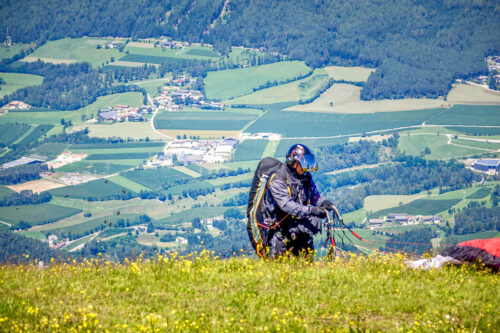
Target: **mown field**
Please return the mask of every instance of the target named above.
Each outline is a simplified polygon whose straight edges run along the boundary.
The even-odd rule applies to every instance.
[[[481,87],[463,84],[456,84],[449,92],[447,97],[447,101],[451,103],[458,104],[473,104],[477,105],[486,104],[495,104],[500,105],[500,92],[496,92],[490,91]]]
[[[49,125],[45,124],[47,125],[39,125],[36,127],[27,135],[20,141],[15,144],[20,147],[27,145],[37,140],[48,133],[51,128],[52,130],[53,126],[54,125]]]
[[[32,225],[38,225],[53,222],[82,212],[82,210],[73,208],[64,207],[47,203],[42,204],[17,206],[0,207],[0,215],[2,221],[16,225],[21,221],[27,222]]]
[[[426,120],[443,110],[439,109],[432,109],[416,111],[374,113],[370,114],[337,114],[315,113],[288,111],[278,111],[290,105],[286,103],[267,106],[270,110],[249,127],[245,132],[255,133],[256,132],[268,132],[279,133],[286,137],[327,137],[341,135],[361,133],[373,131],[419,125]]]
[[[88,218],[88,221],[70,226],[51,229],[49,229],[50,233],[60,236],[63,234],[67,235],[69,232],[73,235],[82,235],[88,232],[92,232],[95,228],[103,226],[103,228],[111,228],[116,225],[116,222],[121,219],[125,221],[130,220],[128,221],[136,220],[140,216],[137,214],[124,214],[122,215],[118,215],[108,216],[100,218],[94,219],[92,217]]]
[[[49,160],[53,159],[67,149],[69,145],[65,143],[44,143],[34,149],[35,153],[42,155],[47,156]]]
[[[31,128],[32,127],[26,124],[17,124],[11,123],[13,124],[0,124],[0,144],[7,146],[11,144],[19,138]]]
[[[285,61],[266,65],[243,68],[218,71],[214,72],[208,72],[207,76],[204,80],[207,98],[212,99],[218,99],[223,100],[245,95],[253,92],[253,89],[258,87],[264,84],[268,81],[281,81],[307,74],[311,70],[303,62],[295,61]]]
[[[406,213],[412,215],[433,215],[447,210],[462,200],[458,199],[438,200],[434,199],[417,199],[407,204],[377,211],[373,213],[372,218],[381,218],[391,213]]]
[[[66,187],[54,189],[49,191],[53,196],[63,197],[78,198],[80,199],[95,198],[98,200],[111,196],[118,196],[128,191],[123,188],[123,187],[107,179],[98,179],[93,181],[76,185],[66,186]]]
[[[367,80],[371,73],[377,69],[372,68],[354,67],[330,66],[324,68],[329,75],[337,81],[342,80],[347,81],[360,82],[367,81]]]
[[[0,98],[10,94],[19,89],[27,87],[28,86],[39,85],[43,82],[43,77],[36,75],[16,73],[0,73],[0,76],[6,83],[1,85]]]
[[[148,138],[152,140],[165,140],[165,136],[159,135],[153,131],[149,122],[120,122],[112,124],[107,123],[103,124],[92,124],[86,123],[73,127],[77,130],[88,128],[89,132],[89,136],[92,136],[104,138],[117,137],[125,139],[130,138],[137,140]]]
[[[236,152],[235,150],[233,161],[241,161],[260,160],[267,145],[268,140],[247,140],[237,145]]]
[[[156,47],[138,47],[138,44],[132,44],[131,46],[127,46],[124,50],[124,53],[128,51],[129,55],[151,57],[163,58],[178,59],[177,61],[184,59],[187,60],[216,60],[220,56],[209,47],[193,46],[182,49],[175,49]],[[144,61],[138,60],[138,62],[146,62]]]
[[[230,130],[240,130],[251,121],[256,119],[258,115],[252,114],[239,113],[220,111],[197,111],[191,112],[187,111],[173,112],[165,112],[160,113],[155,117],[154,121],[156,129],[181,130],[219,130],[223,131]]]
[[[29,55],[28,61],[35,60],[39,58],[44,61],[49,62],[60,63],[61,61],[72,62],[89,62],[95,67],[105,65],[106,61],[110,61],[113,56],[116,60],[124,53],[120,53],[117,49],[105,49],[104,46],[115,39],[110,38],[66,38],[58,40],[49,41],[40,47],[36,49],[33,53]],[[97,49],[97,45],[101,45],[102,49]]]
[[[174,254],[145,262],[127,262],[123,264],[105,264],[105,259],[81,263],[51,263],[48,269],[38,269],[37,265],[5,266],[0,271],[4,294],[0,301],[1,330],[15,331],[16,327],[22,327],[29,331],[64,331],[80,327],[93,331],[200,331],[291,331],[295,332],[346,331],[494,331],[500,324],[498,312],[499,275],[481,271],[473,267],[452,267],[429,271],[416,271],[405,267],[403,256],[360,256],[331,262],[319,261],[311,264],[303,260],[287,260],[271,262],[249,258],[234,258],[227,260],[188,257],[180,259]]]
[[[63,166],[57,169],[58,172],[71,172],[86,173],[102,175],[107,175],[127,170],[137,166],[142,163],[142,160],[113,160],[113,163],[96,161],[90,161],[82,160],[84,161],[77,162]]]
[[[399,138],[398,149],[403,152],[409,155],[422,156],[428,159],[442,159],[465,156],[469,156],[486,152],[479,149],[452,145],[448,144],[448,138],[444,135],[417,135],[403,135]],[[430,148],[430,154],[426,155],[424,154],[425,148]],[[466,146],[474,146],[472,144]],[[452,140],[453,143],[456,140]]]
[[[466,127],[446,127],[446,129],[452,130],[457,132],[466,134],[468,135],[481,136],[500,135],[500,128],[496,128]]]
[[[183,212],[177,213],[162,219],[155,221],[154,225],[173,225],[178,224],[182,222],[191,222],[195,217],[199,217],[200,219],[205,218],[209,218],[218,216],[222,215],[227,209],[227,207],[216,206],[218,207],[204,207],[194,208],[187,210]]]
[[[481,187],[475,192],[468,196],[467,195],[467,199],[481,199],[487,197],[491,192],[491,187]]]
[[[179,171],[169,168],[158,168],[156,169],[136,170],[132,170],[123,175],[125,177],[148,188],[154,189],[159,187],[164,184],[183,179],[187,179],[191,178],[191,177]]]
[[[500,124],[500,106],[480,106],[476,105],[472,106],[466,105],[455,105],[426,122],[427,124],[444,125],[471,125],[488,126]]]

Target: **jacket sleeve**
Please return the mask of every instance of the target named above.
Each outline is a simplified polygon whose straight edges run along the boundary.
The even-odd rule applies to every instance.
[[[290,198],[287,186],[285,182],[279,179],[275,178],[271,180],[269,185],[269,189],[274,200],[281,210],[286,213],[296,217],[305,218],[311,216],[311,207],[300,204],[294,201]]]

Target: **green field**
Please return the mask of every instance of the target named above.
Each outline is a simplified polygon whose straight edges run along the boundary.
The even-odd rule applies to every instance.
[[[219,56],[217,53],[210,49],[206,48],[191,48],[184,54],[192,56],[200,56],[214,58],[218,58]]]
[[[55,205],[47,203],[42,204],[17,206],[0,207],[0,212],[1,220],[16,225],[21,221],[23,221],[35,225],[50,223],[82,212],[82,210]]]
[[[328,83],[328,76],[323,69],[316,69],[312,75],[304,79],[264,89],[239,97],[226,101],[226,103],[235,104],[270,104],[286,102],[296,102],[311,98],[323,87]]]
[[[465,146],[478,148],[479,149],[483,149],[496,151],[496,150],[500,149],[500,143],[492,142],[481,141],[467,140],[458,138],[458,139],[452,138],[452,143]],[[476,138],[478,139],[483,139],[481,138]]]
[[[122,215],[113,215],[95,219],[89,218],[89,220],[85,222],[65,227],[50,229],[50,233],[60,236],[62,233],[66,234],[70,233],[73,235],[79,235],[83,236],[84,233],[93,231],[97,227],[103,225],[109,228],[111,223],[111,227],[117,220],[122,219],[126,221],[127,219],[131,220],[136,219],[140,216],[137,214],[124,214]]]
[[[376,70],[372,68],[356,67],[329,66],[324,68],[332,78],[338,81],[340,80],[358,82],[367,81],[370,74]]]
[[[126,160],[130,164],[124,164],[119,160],[115,160],[111,163],[88,161],[84,160],[76,163],[69,164],[57,169],[58,172],[76,172],[96,174],[103,174],[107,175],[126,170],[134,167],[142,163],[142,160]]]
[[[131,159],[135,160],[146,159],[150,158],[155,155],[156,155],[156,153],[150,152],[151,153],[143,152],[139,152],[135,153],[126,153],[104,154],[92,154],[87,156],[86,159],[90,161],[91,160],[101,160],[99,161],[106,160],[131,160]]]
[[[468,196],[467,195],[467,199],[481,199],[487,197],[491,192],[491,188],[489,187],[481,187],[475,192]]]
[[[14,191],[13,191],[7,187],[3,185],[0,185],[0,199],[4,199],[3,198],[10,195],[14,193]],[[0,219],[1,221],[1,216]]]
[[[286,137],[327,137],[339,135],[354,134],[361,134],[365,132],[419,125],[424,121],[443,110],[439,109],[431,109],[416,111],[392,112],[385,112],[366,114],[333,114],[290,111],[279,111],[291,105],[288,103],[277,104],[265,106],[270,110],[244,131],[249,133],[264,132],[279,133]]]
[[[144,186],[152,189],[157,188],[164,184],[173,182],[173,181],[181,179],[187,179],[192,178],[184,173],[170,168],[160,168],[156,169],[134,170],[128,171],[124,176],[129,179]]]
[[[45,124],[46,125],[39,125],[35,128],[19,142],[16,143],[16,146],[20,147],[31,144],[32,142],[37,140],[48,133],[49,130],[52,129],[53,125],[49,125]]]
[[[189,210],[174,214],[166,218],[155,221],[155,225],[161,224],[174,225],[178,224],[182,222],[191,222],[195,217],[199,217],[200,219],[207,218],[215,217],[223,214],[229,207],[222,207],[216,206],[218,207],[204,207],[194,208]]]
[[[251,67],[218,71],[212,72],[208,72],[206,79],[204,81],[207,98],[212,99],[218,99],[223,100],[245,95],[252,93],[254,88],[257,88],[269,81],[281,81],[307,74],[311,70],[303,62],[295,61],[288,61],[286,62],[280,62],[266,65]]]
[[[315,151],[321,147],[324,146],[339,144],[343,144],[348,142],[348,138],[344,137],[340,138],[320,139],[301,139],[303,138],[297,139],[289,139],[285,138],[280,141],[278,147],[275,152],[274,157],[279,158],[284,158],[286,154],[290,148],[293,144],[300,143],[305,145],[312,150]]]
[[[31,128],[29,125],[25,124],[17,124],[11,123],[13,124],[0,124],[0,144],[2,144],[6,146],[8,146],[18,139]]]
[[[40,85],[43,81],[43,77],[36,75],[16,73],[0,73],[0,76],[6,83],[1,85],[0,98],[10,94],[19,89],[24,88],[28,86]]]
[[[243,161],[258,160],[262,158],[264,150],[265,150],[269,140],[247,140],[237,145],[233,160],[237,162],[238,161]]]
[[[166,193],[174,195],[180,195],[186,192],[197,190],[199,190],[210,189],[214,187],[209,181],[201,180],[197,180],[186,183],[187,184],[174,185],[166,189]]]
[[[432,199],[417,199],[409,203],[399,206],[386,209],[375,212],[370,218],[381,218],[391,213],[406,213],[412,215],[433,215],[447,210],[453,206],[461,201],[460,199],[436,200]]]
[[[469,240],[478,239],[484,239],[495,238],[500,237],[500,232],[496,231],[482,231],[484,232],[479,232],[475,233],[460,235],[453,235],[453,238],[456,238],[458,242],[464,242]],[[446,238],[445,237],[444,242],[446,242]]]
[[[135,54],[127,54],[119,59],[119,61],[130,62],[144,63],[149,64],[177,63],[181,62],[186,60],[182,58],[164,56],[143,55]]]
[[[120,142],[116,143],[112,143],[92,144],[72,144],[71,147],[72,150],[82,150],[86,149],[90,150],[101,149],[111,149],[134,148],[150,148],[154,147],[156,148],[163,147],[165,144],[162,142]]]
[[[158,129],[189,130],[240,130],[251,121],[255,120],[258,117],[254,114],[239,113],[224,111],[214,111],[176,112],[165,112],[158,113],[154,120],[155,126]]]
[[[107,179],[98,179],[93,181],[81,184],[69,186],[64,187],[55,189],[49,191],[53,196],[64,197],[77,198],[81,199],[94,198],[97,200],[101,200],[109,196],[116,196],[126,192],[126,190],[121,186]],[[128,192],[134,192],[129,190],[128,190]]]
[[[0,44],[0,60],[6,59],[7,58],[11,58],[22,50],[26,48],[28,45],[20,43],[12,43],[12,46],[10,47],[5,46],[4,44]]]
[[[81,62],[90,62],[94,67],[103,65],[113,57],[117,59],[124,54],[115,49],[106,49],[103,47],[114,39],[98,38],[65,38],[59,40],[49,41],[40,47],[36,49],[33,53],[29,55],[29,59],[46,58],[55,60],[49,62],[57,62],[57,60],[67,60]],[[97,45],[101,45],[102,49],[97,49]]]
[[[500,93],[488,90],[481,87],[464,84],[455,84],[453,88],[449,91],[447,97],[447,101],[454,104],[474,104],[478,105],[485,104],[500,104]]]
[[[500,135],[500,128],[493,128],[463,127],[446,127],[446,129],[447,129],[462,133],[469,135],[477,135],[481,136],[482,135],[486,136],[493,135]]]
[[[94,124],[85,123],[78,126],[74,126],[75,130],[81,130],[88,128],[89,132],[89,136],[92,136],[104,138],[117,137],[125,139],[130,138],[137,140],[148,138],[154,140],[165,140],[165,137],[160,135],[153,131],[149,122],[120,122],[111,124],[110,123]]]
[[[217,187],[221,187],[223,185],[233,183],[237,183],[250,180],[253,178],[253,172],[249,172],[251,173],[245,173],[240,175],[227,177],[221,177],[214,179],[208,180],[208,182],[212,185]]]
[[[138,193],[143,190],[147,191],[150,189],[129,179],[121,175],[115,175],[111,177],[109,177],[109,180],[118,185],[123,187],[128,190]]]
[[[133,84],[138,86],[141,88],[145,89],[148,94],[152,96],[152,98],[159,96],[158,88],[164,87],[165,83],[169,82],[171,79],[169,76],[168,78],[156,79],[139,82],[133,82]]]
[[[423,156],[429,159],[440,159],[467,156],[484,153],[484,151],[478,149],[456,146],[447,144],[448,138],[444,135],[411,135],[409,136],[404,134],[399,137],[398,149],[402,152],[406,152],[407,155]],[[430,150],[430,154],[424,155],[424,151],[427,146]]]
[[[439,125],[443,124],[450,125],[468,125],[491,126],[491,125],[500,126],[500,106],[480,106],[456,105],[448,109],[445,109],[442,113],[431,119],[426,122],[428,124],[435,124]]]
[[[194,46],[183,49],[173,49],[157,47],[155,48],[147,47],[127,46],[124,50],[125,52],[129,51],[129,55],[140,56],[144,56],[175,59],[183,60],[181,59],[190,60],[213,60],[218,56],[211,48],[205,47]]]

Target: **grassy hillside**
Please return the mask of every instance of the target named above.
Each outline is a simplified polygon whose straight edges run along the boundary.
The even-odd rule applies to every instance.
[[[211,258],[179,258],[173,255],[152,260],[111,264],[104,260],[76,263],[50,264],[49,269],[39,269],[37,265],[4,265],[0,271],[3,295],[0,299],[0,331],[18,331],[22,327],[29,331],[65,331],[71,328],[86,331],[197,331],[292,331],[296,332],[343,331],[474,331],[491,331],[500,326],[499,307],[499,275],[480,271],[467,267],[453,267],[430,271],[413,271],[404,266],[402,257],[363,256],[332,262],[281,261],[269,262],[246,258],[219,260]]]

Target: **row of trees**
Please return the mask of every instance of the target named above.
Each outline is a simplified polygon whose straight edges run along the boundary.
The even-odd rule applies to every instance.
[[[45,172],[49,170],[45,163],[41,164],[27,164],[9,168],[5,169],[0,169],[0,184],[9,185],[21,183],[33,180],[40,179],[40,173]]]
[[[0,206],[13,206],[31,204],[38,204],[48,202],[52,199],[52,195],[49,192],[35,193],[31,190],[24,190],[19,193],[13,193],[0,199]]]
[[[473,201],[472,201],[462,211],[455,215],[455,223],[453,228],[453,232],[458,235],[473,233],[477,232],[495,230],[500,232],[500,207],[487,208],[480,205]]]

